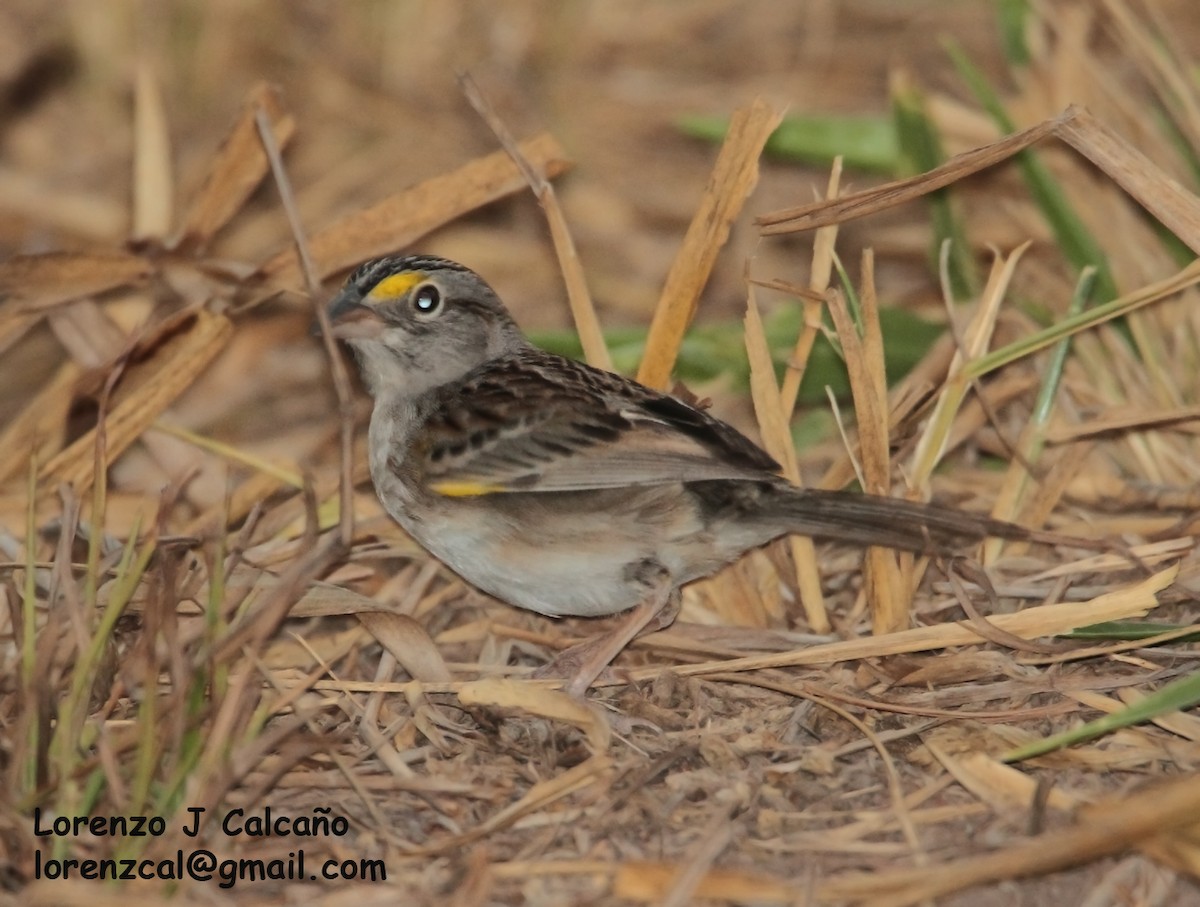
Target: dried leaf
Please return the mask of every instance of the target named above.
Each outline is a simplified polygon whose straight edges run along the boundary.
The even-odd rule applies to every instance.
[[[801,297],[803,308],[803,324],[788,360],[781,390],[784,411],[789,414],[794,412],[807,363],[821,325],[822,300],[805,295]],[[838,225],[832,224],[819,229],[814,236],[812,262],[808,289],[822,297],[828,289],[834,263]],[[832,167],[826,193],[826,199],[836,198],[839,192],[842,167],[842,158],[837,157]]]
[[[159,84],[150,66],[143,63],[138,67],[135,85],[134,162],[133,185],[134,207],[131,235],[135,242],[150,240],[161,242],[169,232],[173,216],[174,179],[172,175],[170,146],[167,122]]]
[[[858,659],[975,644],[983,641],[969,620],[907,630],[880,636],[816,645],[789,652],[675,667],[675,673],[688,676],[733,671],[746,671],[804,665],[821,665]],[[1141,617],[1158,604],[1155,595],[1171,585],[1180,570],[1176,564],[1141,582],[1105,593],[1085,602],[1065,602],[1039,606],[1014,613],[990,615],[988,621],[1003,631],[1028,639],[1054,635],[1099,622]],[[661,668],[647,668],[631,671],[635,679],[659,676]]]
[[[957,782],[976,797],[1002,812],[1019,813],[1030,809],[1036,798],[1036,781],[1028,775],[981,752],[952,754],[937,744],[935,735],[933,740],[927,740],[926,745],[935,757]],[[1046,804],[1053,809],[1063,812],[1070,812],[1080,805],[1078,798],[1058,788],[1051,788]]]
[[[74,388],[82,370],[70,361],[61,364],[53,376],[0,433],[0,483],[27,470],[31,454],[35,451],[39,462],[43,462],[59,451],[66,429],[67,415],[74,401]]]
[[[203,248],[237,213],[268,172],[269,164],[257,131],[255,119],[257,110],[263,109],[272,125],[276,140],[281,149],[286,146],[295,132],[295,119],[284,110],[277,91],[265,83],[260,83],[252,89],[244,102],[242,112],[219,150],[213,157],[207,177],[186,213],[180,232],[173,244],[193,248]]]
[[[1167,175],[1141,152],[1121,136],[1100,122],[1086,109],[1077,109],[1071,118],[1063,120],[1056,135],[1098,167],[1126,191],[1158,221],[1195,252],[1200,255],[1200,198]]]
[[[766,451],[782,465],[784,475],[795,483],[799,483],[799,469],[784,409],[764,328],[751,286],[745,320],[745,342],[750,364],[752,396]],[[829,631],[830,625],[821,586],[814,543],[811,538],[792,534],[788,540],[796,567],[796,578],[803,606],[813,632],[824,633]]]
[[[140,365],[123,386],[106,419],[106,463],[110,464],[144,432],[194,381],[223,347],[232,334],[232,324],[226,317],[203,310],[187,314],[180,332],[169,337],[153,352],[149,361]],[[44,465],[38,475],[44,489],[53,489],[60,483],[70,483],[79,494],[94,482],[95,429],[91,429]]]
[[[1149,848],[1152,853],[1189,833],[1200,810],[1200,779],[1191,774],[1085,809],[1074,824],[989,853],[927,867],[892,870],[843,877],[819,885],[816,896],[822,900],[859,902],[896,907],[925,903],[949,893],[982,884],[1066,868],[1125,851],[1133,847]]]
[[[431,682],[450,682],[452,677],[437,647],[423,626],[409,616],[385,611],[368,611],[357,614],[359,619],[367,629],[392,655],[404,670],[416,680]]]
[[[16,301],[22,311],[39,310],[123,286],[141,284],[154,272],[149,262],[139,256],[119,254],[55,253],[12,257],[0,264],[0,296],[6,302]]]
[[[465,74],[460,77],[460,84],[468,100],[492,130],[501,145],[521,171],[538,200],[546,217],[567,290],[568,300],[586,361],[593,366],[611,371],[613,366],[586,282],[581,263],[566,220],[551,182],[525,159],[513,135],[470,75]]]
[[[793,882],[774,879],[764,874],[728,869],[709,869],[697,883],[694,894],[696,899],[742,903],[771,904],[796,904],[801,889]],[[678,865],[634,860],[626,860],[618,865],[613,883],[613,895],[625,900],[658,904],[671,889],[679,873]]]
[[[764,235],[799,232],[866,216],[913,200],[996,164],[1058,131],[1063,124],[1079,114],[1079,108],[1070,108],[1063,114],[984,146],[953,157],[942,166],[910,178],[893,181],[880,186],[830,200],[823,200],[770,213],[755,219]]]
[[[637,377],[644,384],[659,389],[666,388],[685,332],[690,324],[718,253],[727,239],[732,224],[758,180],[758,163],[765,143],[780,121],[782,115],[757,98],[752,104],[735,113],[703,198],[695,213],[668,275],[647,338],[645,352]]]
[[[399,250],[440,226],[469,211],[525,188],[524,177],[505,151],[498,151],[469,163],[450,173],[429,179],[342,219],[310,237],[309,248],[318,277],[323,278],[367,259]],[[542,134],[519,145],[521,152],[530,163],[552,179],[570,167],[565,152],[550,134]],[[290,246],[262,265],[262,272],[272,286],[300,289],[303,281],[295,250]]]
[[[490,706],[518,709],[556,721],[562,721],[574,725],[587,733],[595,753],[606,753],[611,736],[611,729],[598,707],[562,692],[539,684],[505,679],[489,678],[464,684],[459,691],[459,701],[468,706]]]
[[[889,425],[883,345],[874,280],[874,255],[868,250],[863,254],[861,308],[863,334],[861,338],[842,294],[835,292],[828,294],[828,304],[843,351],[853,397],[865,493],[884,496],[890,493]],[[897,553],[876,546],[865,553],[864,589],[871,608],[873,633],[880,634],[896,631],[909,625],[913,585],[911,576],[902,574]]]

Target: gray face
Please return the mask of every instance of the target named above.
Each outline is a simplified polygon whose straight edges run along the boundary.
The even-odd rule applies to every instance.
[[[481,363],[524,347],[527,343],[491,288],[472,272],[454,263],[426,257],[380,259],[360,267],[330,304],[327,312],[335,335],[344,340],[356,351],[365,381],[373,395],[410,397],[461,378]]]

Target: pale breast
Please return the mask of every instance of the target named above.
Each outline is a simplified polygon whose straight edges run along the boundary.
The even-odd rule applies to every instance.
[[[430,509],[416,501],[403,523],[416,540],[475,587],[511,604],[551,616],[596,616],[613,614],[637,605],[645,590],[636,577],[640,563],[657,562],[682,579],[692,568],[683,560],[706,532],[676,485],[640,488],[577,492],[495,494],[484,497],[443,498]]]
[[[411,523],[419,514],[414,489],[403,479],[408,450],[416,423],[416,409],[407,403],[388,403],[380,401],[373,411],[368,434],[368,460],[371,477],[378,496],[386,511],[411,534]]]

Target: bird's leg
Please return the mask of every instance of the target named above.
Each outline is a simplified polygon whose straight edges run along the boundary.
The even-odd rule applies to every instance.
[[[609,632],[563,651],[549,664],[538,670],[534,676],[566,676],[570,678],[563,689],[571,695],[581,699],[590,686],[629,643],[638,636],[664,628],[672,623],[679,610],[679,596],[672,583],[669,574],[659,566],[654,565],[653,574],[645,583],[646,591],[642,601],[625,615],[620,624]]]

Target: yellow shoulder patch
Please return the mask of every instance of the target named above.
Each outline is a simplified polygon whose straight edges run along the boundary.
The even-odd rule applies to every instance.
[[[475,481],[460,481],[448,480],[440,482],[433,482],[429,486],[434,492],[446,497],[458,497],[479,496],[507,491],[506,486]]]
[[[384,302],[401,297],[427,276],[423,272],[415,271],[405,271],[385,278],[375,285],[365,298],[366,302]]]

